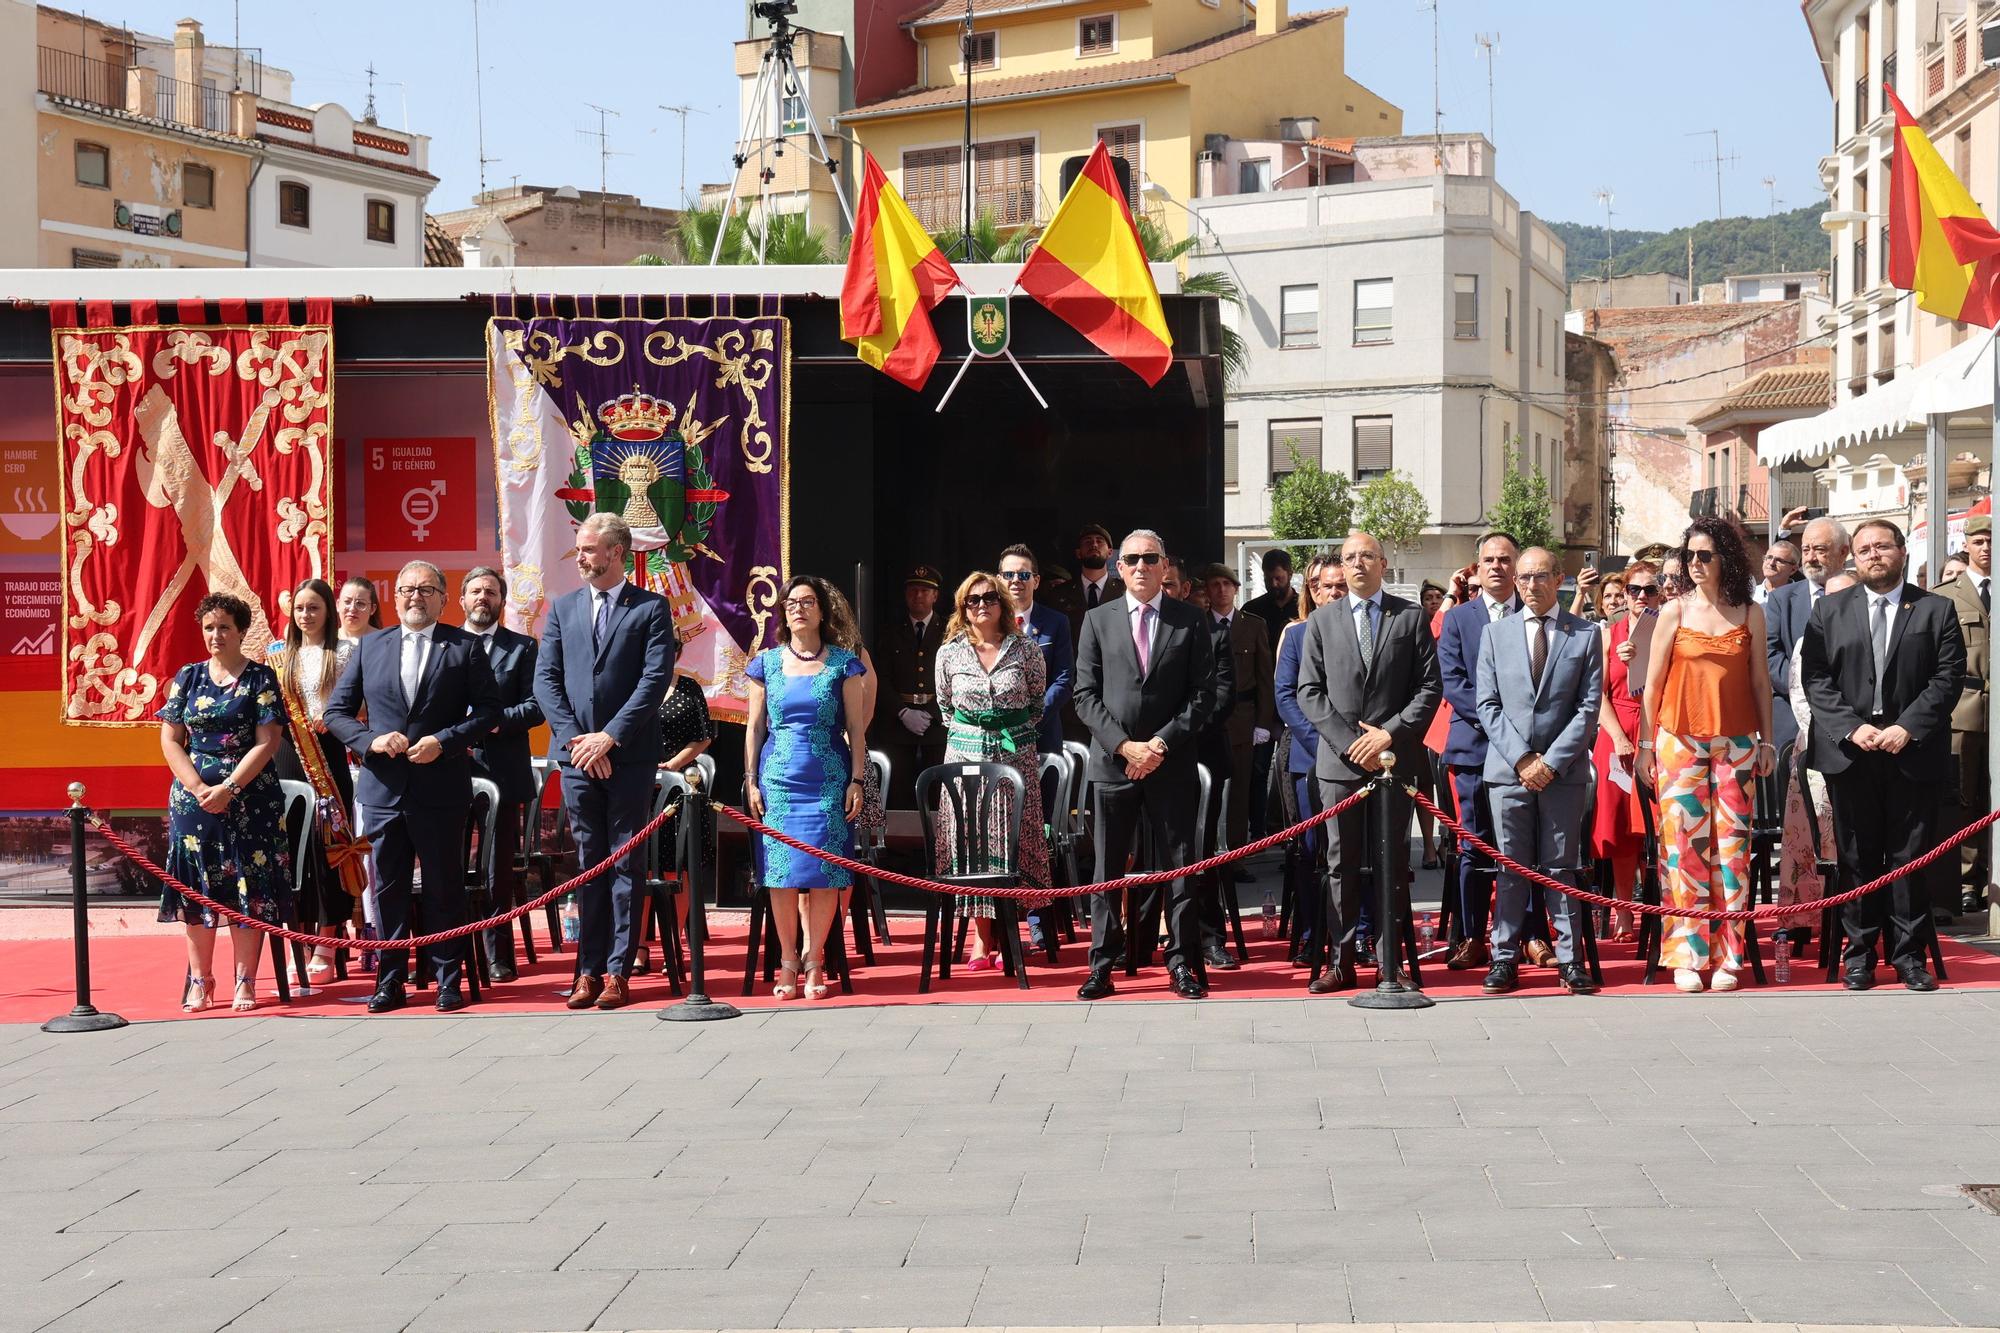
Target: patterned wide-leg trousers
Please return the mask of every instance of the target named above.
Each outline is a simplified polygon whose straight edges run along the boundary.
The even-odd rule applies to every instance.
[[[1656,738],[1656,787],[1659,805],[1659,837],[1664,866],[1664,898],[1668,908],[1741,910],[1749,907],[1749,863],[1753,790],[1749,782],[1756,738],[1749,736],[1691,737],[1662,732]],[[1661,965],[1673,969],[1738,971],[1744,966],[1745,932],[1741,921],[1714,922],[1673,916],[1665,917]]]

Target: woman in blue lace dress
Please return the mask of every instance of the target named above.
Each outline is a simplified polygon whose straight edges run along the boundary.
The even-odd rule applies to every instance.
[[[784,590],[780,646],[761,652],[747,664],[746,800],[751,814],[794,839],[842,856],[853,856],[855,820],[861,815],[866,757],[863,667],[852,647],[856,634],[828,585],[816,576],[795,576]],[[786,1000],[798,993],[802,962],[806,998],[819,999],[827,993],[823,947],[837,912],[838,891],[851,886],[850,873],[764,835],[757,841],[757,868],[779,935],[781,960],[773,995]],[[803,954],[798,943],[800,890],[807,891]]]
[[[162,753],[174,776],[169,802],[167,872],[178,881],[257,920],[277,924],[291,915],[291,858],[285,842],[283,795],[272,761],[280,746],[283,716],[278,678],[268,665],[246,659],[241,641],[252,620],[249,606],[231,595],[210,593],[196,606],[209,659],[188,665],[175,676],[160,712]],[[214,1001],[213,958],[219,915],[164,887],[158,919],[186,924],[189,966],[182,1007],[187,1013],[208,1009]],[[256,1007],[255,984],[263,933],[244,927],[231,927],[236,1011],[248,1011]]]

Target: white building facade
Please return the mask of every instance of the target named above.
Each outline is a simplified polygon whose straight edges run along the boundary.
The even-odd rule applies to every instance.
[[[1439,576],[1468,562],[1490,506],[1499,498],[1506,448],[1518,446],[1522,468],[1542,467],[1554,496],[1565,491],[1564,248],[1556,233],[1521,207],[1492,177],[1492,147],[1479,135],[1445,136],[1443,173],[1436,169],[1437,141],[1411,138],[1353,141],[1334,183],[1306,187],[1300,171],[1270,189],[1196,199],[1201,241],[1189,268],[1229,274],[1241,289],[1244,305],[1223,315],[1248,343],[1249,372],[1229,390],[1225,430],[1224,515],[1226,545],[1268,540],[1272,486],[1292,465],[1292,449],[1360,483],[1392,468],[1408,475],[1425,496],[1432,518],[1420,547],[1398,553],[1398,583]]]
[[[256,107],[256,136],[264,152],[250,190],[251,267],[421,267],[423,263],[423,223],[425,204],[438,179],[427,171],[428,138],[358,121],[339,104],[325,103],[308,109],[259,97]]]

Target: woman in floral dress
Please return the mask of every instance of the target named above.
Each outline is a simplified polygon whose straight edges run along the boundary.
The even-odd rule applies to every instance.
[[[1023,885],[1048,887],[1049,865],[1042,810],[1037,739],[1046,687],[1046,665],[1036,641],[1023,632],[994,574],[972,573],[961,583],[933,670],[938,704],[947,729],[946,763],[1002,762],[1019,771],[1026,787],[1016,868]],[[991,896],[968,896],[964,907],[974,929],[966,971],[989,971],[1002,965],[995,930],[996,906]],[[939,865],[951,865],[951,827],[941,811],[938,826]]]
[[[278,924],[291,913],[291,858],[285,846],[283,796],[271,761],[279,749],[283,716],[277,675],[267,665],[246,659],[241,641],[252,620],[248,605],[231,595],[210,593],[196,608],[209,658],[181,669],[159,711],[162,752],[174,777],[169,800],[167,871],[174,879],[257,920]],[[186,924],[189,963],[183,1011],[203,1011],[214,1003],[213,957],[218,914],[187,899],[170,885],[163,889],[159,919]],[[235,985],[232,1008],[240,1012],[256,1008],[255,982],[263,934],[248,928],[231,928]]]

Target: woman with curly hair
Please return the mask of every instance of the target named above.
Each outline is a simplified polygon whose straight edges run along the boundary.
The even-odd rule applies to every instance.
[[[1688,525],[1678,552],[1688,591],[1662,608],[1649,646],[1637,776],[1657,793],[1666,900],[1669,907],[1742,910],[1749,901],[1749,858],[1754,789],[1749,776],[1765,777],[1775,770],[1776,750],[1770,741],[1772,700],[1762,608],[1754,603],[1749,558],[1735,528],[1719,519],[1704,517]],[[1682,992],[1700,992],[1711,969],[1713,990],[1734,990],[1743,964],[1745,935],[1740,922],[1668,917],[1662,959]]]

